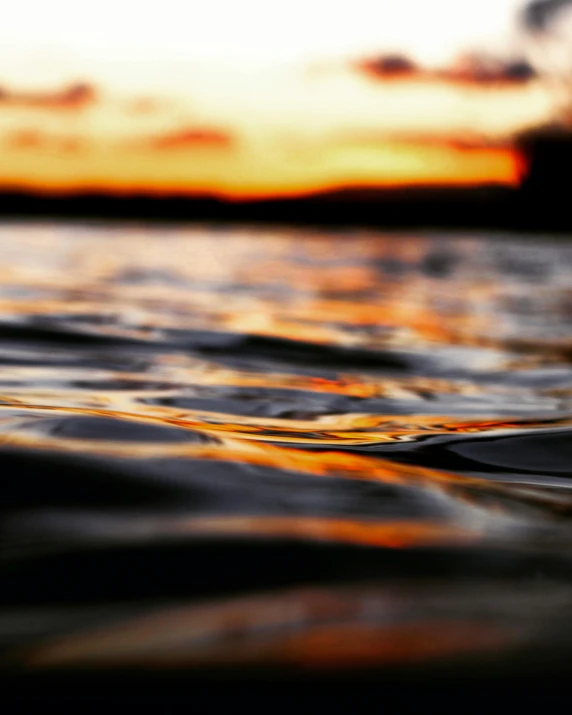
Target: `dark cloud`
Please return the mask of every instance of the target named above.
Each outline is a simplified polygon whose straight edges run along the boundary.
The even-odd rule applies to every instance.
[[[491,55],[474,53],[467,53],[459,58],[451,67],[435,71],[424,69],[405,56],[397,54],[384,55],[359,61],[356,68],[375,79],[385,80],[390,79],[407,79],[411,77],[421,77],[429,80],[436,79],[457,83],[477,84],[484,85],[518,84],[527,82],[536,76],[536,71],[526,59],[517,57],[506,60]]]
[[[420,71],[415,62],[403,55],[399,54],[390,54],[364,60],[359,63],[359,68],[363,71],[375,77],[387,79],[394,78],[404,78],[418,74]]]
[[[521,59],[522,60],[517,60],[507,63],[504,68],[504,75],[507,80],[517,82],[524,82],[533,78],[537,75],[536,71],[528,61]]]
[[[458,59],[452,67],[439,72],[439,76],[446,80],[463,83],[482,85],[498,85],[526,83],[536,76],[536,71],[528,61],[522,58],[513,58],[506,61],[492,56],[476,54],[467,54]]]
[[[567,7],[572,8],[572,0],[534,0],[526,5],[522,13],[522,22],[526,29],[536,31],[543,31],[547,29],[562,9]]]

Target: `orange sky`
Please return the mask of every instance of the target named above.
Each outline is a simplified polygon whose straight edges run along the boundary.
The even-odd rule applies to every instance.
[[[449,66],[463,49],[485,46],[519,49],[511,23],[518,0],[501,0],[467,3],[437,0],[430,5],[416,0],[395,4],[366,0],[340,3],[336,8],[322,0],[295,1],[279,12],[258,0],[219,0],[200,8],[173,0],[143,8],[130,0],[103,1],[81,8],[67,0],[53,0],[30,21],[30,0],[21,0],[0,30],[0,82],[10,93],[0,104],[0,186],[53,191],[87,190],[209,193],[236,198],[298,194],[346,186],[424,185],[497,183],[514,186],[519,180],[520,160],[510,146],[516,132],[551,119],[555,102],[541,81],[495,87],[447,82],[422,73],[398,82],[372,78],[353,61],[375,51],[403,51],[423,67]],[[95,101],[75,104],[45,100],[71,82],[82,80],[99,88]]]
[[[209,193],[236,198],[297,194],[346,186],[374,186],[424,184],[517,184],[521,164],[509,144],[513,132],[549,115],[550,104],[540,87],[462,88],[424,80],[387,83],[368,79],[348,70],[342,76],[316,80],[294,75],[279,79],[272,86],[265,77],[242,87],[230,78],[217,77],[209,84],[203,77],[205,92],[197,81],[194,95],[141,99],[103,92],[95,101],[72,106],[22,97],[0,102],[0,185],[38,190],[89,190]],[[225,93],[225,81],[234,91]]]

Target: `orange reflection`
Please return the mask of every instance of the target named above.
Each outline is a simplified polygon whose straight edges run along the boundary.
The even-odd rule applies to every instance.
[[[73,453],[105,455],[131,459],[141,459],[171,457],[205,460],[219,460],[263,466],[315,476],[378,482],[441,491],[470,504],[485,500],[494,519],[493,503],[497,502],[501,512],[506,509],[505,500],[508,496],[515,504],[524,503],[551,513],[566,513],[571,507],[569,495],[564,492],[546,490],[540,491],[519,484],[463,475],[420,466],[403,464],[382,458],[335,450],[337,446],[397,441],[423,434],[427,428],[423,426],[424,420],[438,432],[485,432],[490,429],[515,429],[569,425],[572,419],[521,422],[515,421],[478,421],[447,424],[446,419],[418,418],[402,421],[374,416],[346,415],[340,419],[379,423],[380,431],[369,433],[358,431],[347,432],[320,430],[301,421],[294,421],[287,427],[288,420],[270,420],[284,427],[273,429],[259,424],[265,420],[245,418],[243,422],[229,422],[229,415],[197,414],[194,419],[144,417],[146,410],[142,408],[138,415],[94,408],[59,408],[26,404],[11,403],[34,414],[94,415],[153,422],[195,430],[217,439],[217,443],[191,444],[136,443],[64,438],[42,434],[34,429],[23,429],[21,417],[9,415],[2,420],[1,442],[6,445],[47,449]],[[272,534],[272,523],[276,523],[278,532],[296,534],[296,522],[239,520],[230,528]],[[352,533],[360,544],[365,539],[395,539],[392,525],[383,524],[390,530],[377,532],[375,528],[355,531],[344,525],[338,533],[343,540],[350,539]],[[430,541],[433,528],[422,523],[420,529],[402,533],[402,540],[415,538],[422,540],[427,533]],[[323,526],[308,524],[309,535],[314,527],[333,538],[336,532],[330,521]],[[332,448],[327,451],[306,451],[299,447],[316,443]],[[276,442],[299,446],[296,450],[268,442]],[[481,522],[467,533],[481,534]],[[224,530],[227,517],[216,523]],[[323,421],[336,421],[336,416],[331,416]],[[442,538],[445,532],[440,532],[438,538]]]
[[[275,652],[265,653],[265,657],[303,664],[307,668],[329,668],[370,666],[420,662],[466,654],[474,654],[502,649],[513,643],[517,634],[508,628],[489,623],[444,621],[435,622],[420,622],[385,625],[357,624],[341,625],[310,629],[304,633],[294,634],[278,644]]]
[[[198,518],[191,520],[178,533],[220,537],[230,536],[237,537],[241,536],[326,541],[387,548],[397,548],[426,547],[435,545],[475,543],[481,535],[475,531],[452,524],[417,521],[387,521],[386,523],[298,516],[292,517],[225,517]]]
[[[225,620],[225,613],[220,613],[221,624],[208,623],[209,630],[200,634],[209,639],[206,644],[187,640],[186,647],[181,647],[176,636],[162,638],[154,629],[161,625],[150,620],[105,629],[104,634],[87,633],[43,645],[30,652],[21,654],[27,665],[35,668],[84,667],[170,667],[175,666],[198,667],[219,664],[279,664],[316,669],[329,668],[375,666],[432,661],[465,654],[473,656],[505,649],[520,640],[522,628],[508,627],[488,622],[437,621],[390,624],[360,623],[325,625],[310,624],[303,628],[275,628],[263,637],[255,632],[235,634],[232,620]]]
[[[529,622],[502,622],[477,608],[456,618],[445,612],[448,606],[457,606],[466,599],[466,593],[449,592],[441,585],[441,608],[431,608],[431,590],[428,594],[417,584],[417,590],[364,586],[356,588],[299,589],[234,598],[217,602],[180,605],[153,609],[142,615],[55,638],[19,652],[17,658],[28,667],[47,668],[95,666],[132,667],[198,667],[217,664],[278,664],[306,668],[360,667],[431,661],[463,654],[477,655],[507,649],[529,636]]]

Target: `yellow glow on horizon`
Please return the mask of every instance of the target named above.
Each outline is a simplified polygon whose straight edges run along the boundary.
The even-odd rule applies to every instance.
[[[309,162],[304,160],[286,162],[270,155],[257,156],[250,153],[217,152],[207,148],[192,148],[173,153],[146,150],[128,151],[89,149],[73,154],[46,150],[22,151],[17,149],[4,151],[0,177],[0,189],[22,188],[41,193],[100,191],[117,195],[139,192],[160,196],[176,193],[192,195],[204,193],[235,200],[296,196],[350,186],[371,187],[395,187],[413,185],[457,185],[472,186],[490,182],[514,187],[520,178],[520,164],[517,154],[510,149],[478,148],[467,151],[444,145],[402,144],[389,143],[374,148],[332,147]]]

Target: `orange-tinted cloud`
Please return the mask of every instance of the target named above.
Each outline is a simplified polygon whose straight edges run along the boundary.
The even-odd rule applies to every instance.
[[[52,153],[59,154],[78,153],[85,147],[85,143],[80,137],[66,134],[56,135],[52,135],[33,129],[18,129],[6,135],[5,139],[4,150],[40,152],[45,151]]]
[[[524,84],[534,79],[538,75],[533,67],[524,59],[517,58],[507,61],[475,54],[468,54],[459,58],[453,66],[438,73],[439,77],[449,82],[494,86],[500,86]]]
[[[443,69],[433,70],[421,67],[405,56],[399,55],[383,55],[358,62],[356,67],[373,79],[385,81],[393,80],[404,81],[411,79],[423,79],[427,81],[443,81],[455,84],[470,84],[487,86],[502,86],[523,84],[530,81],[536,77],[537,73],[530,63],[523,58],[514,58],[509,60],[473,53],[468,53],[458,58],[452,66]]]
[[[0,87],[0,102],[2,103],[33,108],[56,109],[79,109],[96,101],[97,93],[96,88],[87,83],[76,83],[68,86],[59,91],[47,92],[21,91],[15,91]]]
[[[403,55],[397,54],[390,54],[364,60],[358,64],[358,68],[375,78],[387,80],[395,79],[400,80],[406,79],[420,74],[421,70],[412,60]]]
[[[200,147],[226,149],[232,147],[234,143],[234,139],[230,133],[215,128],[201,127],[192,127],[173,131],[151,138],[148,143],[148,146],[153,149],[163,150],[182,149],[194,147]]]

